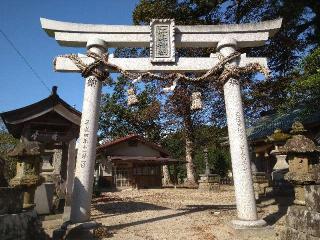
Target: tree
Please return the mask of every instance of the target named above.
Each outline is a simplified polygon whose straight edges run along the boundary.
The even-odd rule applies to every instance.
[[[8,180],[14,177],[16,172],[16,167],[17,159],[12,157],[8,157],[8,152],[14,148],[18,142],[18,140],[14,138],[13,137],[12,135],[8,133],[4,124],[1,120],[0,123],[0,158],[4,159],[5,163],[4,174],[7,180]]]
[[[281,17],[283,18],[283,24],[278,34],[277,34],[262,47],[242,50],[253,56],[266,56],[269,60],[269,67],[271,71],[271,77],[266,81],[261,81],[253,76],[250,85],[244,86],[244,100],[246,117],[254,119],[258,117],[260,112],[266,110],[275,109],[286,99],[288,92],[288,88],[292,83],[292,72],[303,57],[319,45],[320,33],[320,2],[317,0],[295,1],[289,0],[270,0],[266,1],[256,0],[245,0],[241,1],[233,0],[212,1],[202,0],[142,0],[137,6],[133,13],[134,24],[148,24],[152,18],[175,18],[177,24],[184,25],[204,24],[243,23],[255,22],[275,19]],[[199,55],[209,54],[212,49],[202,49],[201,51],[195,50],[191,53]],[[224,122],[224,115],[221,116],[221,122]]]
[[[150,140],[158,143],[160,139],[160,104],[156,98],[155,90],[152,83],[144,85],[144,89],[138,94],[137,93],[138,103],[134,106],[128,107],[126,90],[128,87],[126,78],[119,77],[118,80],[109,84],[112,89],[112,94],[108,93],[102,95],[101,112],[99,126],[100,138],[109,139],[109,140],[125,136],[129,134],[138,134],[145,137]]]
[[[320,47],[319,47],[304,59],[293,75],[295,81],[289,86],[288,91],[289,93],[287,98],[281,106],[280,110],[285,111],[289,111],[297,108],[301,108],[309,112],[313,112],[318,109],[318,107],[320,104]]]
[[[206,146],[209,150],[209,163],[210,167],[214,169],[216,173],[217,173],[223,176],[231,169],[230,157],[227,149],[221,147],[220,143],[221,141],[221,137],[226,134],[226,129],[223,129],[211,126],[205,125],[197,125],[194,129],[194,163],[196,167],[196,176],[203,173],[205,168],[203,151]],[[170,152],[172,157],[176,159],[185,159],[185,154],[186,149],[184,147],[185,144],[184,139],[184,131],[180,130],[166,136],[162,141],[162,145]],[[178,178],[182,180],[187,177],[186,169],[179,165],[177,169]],[[173,169],[170,169],[171,173],[173,173]]]

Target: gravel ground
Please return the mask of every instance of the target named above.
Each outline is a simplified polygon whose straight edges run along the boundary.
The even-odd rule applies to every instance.
[[[125,190],[118,192],[111,192],[103,193],[101,197],[93,199],[92,210],[92,219],[103,224],[107,229],[109,237],[106,239],[121,239],[140,240],[144,239],[151,240],[157,239],[166,240],[194,240],[198,239],[205,240],[231,240],[235,239],[266,240],[274,240],[283,223],[286,208],[280,207],[280,209],[273,199],[268,200],[258,205],[258,214],[268,222],[270,227],[263,230],[249,231],[235,231],[227,225],[236,216],[235,201],[233,187],[229,186],[222,186],[219,190],[212,192],[204,192],[194,189],[160,189],[138,190]],[[52,231],[54,224],[43,223],[48,233]]]
[[[106,226],[113,239],[146,239],[150,240],[157,239],[170,240],[187,239],[194,240],[198,239],[207,240],[220,239],[218,240],[231,239],[276,239],[276,235],[277,227],[284,221],[280,210],[280,214],[278,207],[273,200],[266,201],[259,205],[258,210],[260,217],[265,218],[273,228],[262,231],[247,233],[235,231],[227,225],[236,216],[235,201],[233,187],[227,186],[223,186],[219,190],[212,192],[201,192],[195,189],[161,189],[139,190],[127,190],[119,192],[104,193],[102,197],[98,198],[93,201],[92,219],[96,220]]]

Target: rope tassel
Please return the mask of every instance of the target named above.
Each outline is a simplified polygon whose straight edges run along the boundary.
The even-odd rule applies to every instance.
[[[137,104],[138,102],[137,96],[136,96],[134,88],[130,88],[127,90],[128,96],[128,100],[127,102],[128,106],[132,106]]]
[[[201,110],[203,106],[202,105],[201,92],[193,92],[191,98],[191,110]]]

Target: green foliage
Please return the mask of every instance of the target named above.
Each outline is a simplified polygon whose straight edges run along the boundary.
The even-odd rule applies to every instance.
[[[158,142],[160,135],[160,120],[159,116],[160,112],[160,104],[156,98],[155,90],[152,84],[145,85],[143,90],[137,95],[139,101],[137,105],[129,107],[127,105],[127,97],[126,90],[128,87],[127,81],[120,76],[117,81],[111,84],[113,94],[107,93],[102,96],[101,112],[100,119],[100,138],[104,138],[113,139],[125,136],[129,134],[138,134],[144,136],[152,141]]]
[[[7,180],[8,180],[14,177],[16,172],[16,165],[17,159],[12,157],[8,157],[8,151],[9,151],[15,147],[15,146],[18,142],[18,140],[12,137],[12,135],[7,132],[5,127],[2,121],[0,123],[0,157],[4,159],[5,161],[5,166],[4,173]]]
[[[228,170],[231,170],[231,162],[229,152],[229,150],[224,148],[220,148],[210,147],[212,148],[208,148],[208,157],[209,167],[212,173],[218,174],[222,177],[226,177]],[[197,171],[197,175],[202,174],[205,172],[205,167],[204,154],[202,149],[200,149],[196,152],[195,157],[195,163]]]
[[[231,169],[231,165],[229,153],[228,149],[221,147],[220,143],[222,136],[226,136],[226,130],[215,127],[204,125],[196,127],[194,133],[195,137],[194,148],[194,162],[196,169],[197,175],[202,174],[205,169],[204,157],[203,153],[204,147],[208,147],[209,153],[208,152],[209,164],[210,168],[214,169],[215,173],[219,173],[222,177],[226,175],[227,171]],[[162,140],[161,145],[170,152],[171,156],[176,159],[185,160],[185,137],[182,131],[176,132],[167,136]],[[182,179],[186,177],[186,170],[184,165],[182,165],[177,167],[178,178]],[[173,174],[173,168],[170,169],[171,174]]]
[[[288,88],[288,95],[287,99],[281,107],[281,111],[286,111],[297,108],[301,108],[306,110],[308,112],[312,112],[318,109],[320,102],[320,46],[302,61],[301,67],[296,70],[295,75],[295,80]]]

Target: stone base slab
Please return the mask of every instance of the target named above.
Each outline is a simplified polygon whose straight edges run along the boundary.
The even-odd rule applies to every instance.
[[[235,229],[257,229],[262,228],[267,226],[267,223],[263,220],[262,219],[250,221],[246,220],[240,220],[236,219],[231,221],[231,226]]]
[[[201,182],[199,180],[199,185],[198,190],[203,191],[211,191],[218,190],[220,189],[220,185],[214,182],[203,182],[205,181]]]

